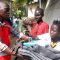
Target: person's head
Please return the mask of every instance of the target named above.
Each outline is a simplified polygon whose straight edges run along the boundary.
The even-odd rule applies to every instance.
[[[52,39],[59,37],[60,33],[60,21],[56,20],[54,20],[52,26],[51,24],[50,32],[51,38],[54,38]]]
[[[44,16],[44,10],[41,8],[37,7],[35,11],[35,18],[38,23],[41,21],[42,21],[42,17]]]
[[[9,5],[7,3],[0,1],[0,17],[6,17],[8,15],[9,11]]]

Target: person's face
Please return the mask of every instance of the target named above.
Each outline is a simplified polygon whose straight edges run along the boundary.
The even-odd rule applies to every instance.
[[[57,25],[52,24],[52,25],[50,29],[50,34],[51,38],[55,38],[58,37],[59,34]]]
[[[41,11],[37,11],[39,10],[35,11],[35,17],[36,21],[41,20],[42,19],[42,15]]]
[[[7,17],[9,15],[9,11],[6,11],[7,8],[2,8],[4,9],[0,9],[0,16],[3,17]]]
[[[5,16],[5,12],[2,10],[0,10],[0,16],[3,16],[1,17]]]

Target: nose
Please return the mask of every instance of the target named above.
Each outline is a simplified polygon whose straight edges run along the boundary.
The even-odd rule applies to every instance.
[[[38,16],[35,16],[35,18],[38,18]]]
[[[35,16],[36,19],[41,17],[39,16]]]
[[[50,31],[50,34],[53,35],[55,33],[52,31]]]

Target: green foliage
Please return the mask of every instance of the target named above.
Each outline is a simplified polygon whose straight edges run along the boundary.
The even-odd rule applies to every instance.
[[[27,0],[27,4],[28,4],[34,0]]]
[[[13,1],[12,6],[12,14],[18,17],[21,16],[26,16],[26,5],[30,3],[28,2],[34,1],[32,0],[11,0]]]
[[[27,3],[27,0],[13,0],[13,2],[17,5],[23,5]]]

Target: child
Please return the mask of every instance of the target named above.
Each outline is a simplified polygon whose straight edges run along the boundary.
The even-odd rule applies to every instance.
[[[51,25],[51,28],[50,28],[50,33],[46,33],[46,34],[40,35],[38,36],[39,39],[42,39],[39,43],[40,45],[43,45],[43,42],[44,42],[44,44],[49,45],[51,47],[55,49],[60,51],[60,21],[57,20],[56,21],[53,21],[53,24]],[[42,41],[44,41],[42,42]],[[41,43],[41,44],[40,43]]]

